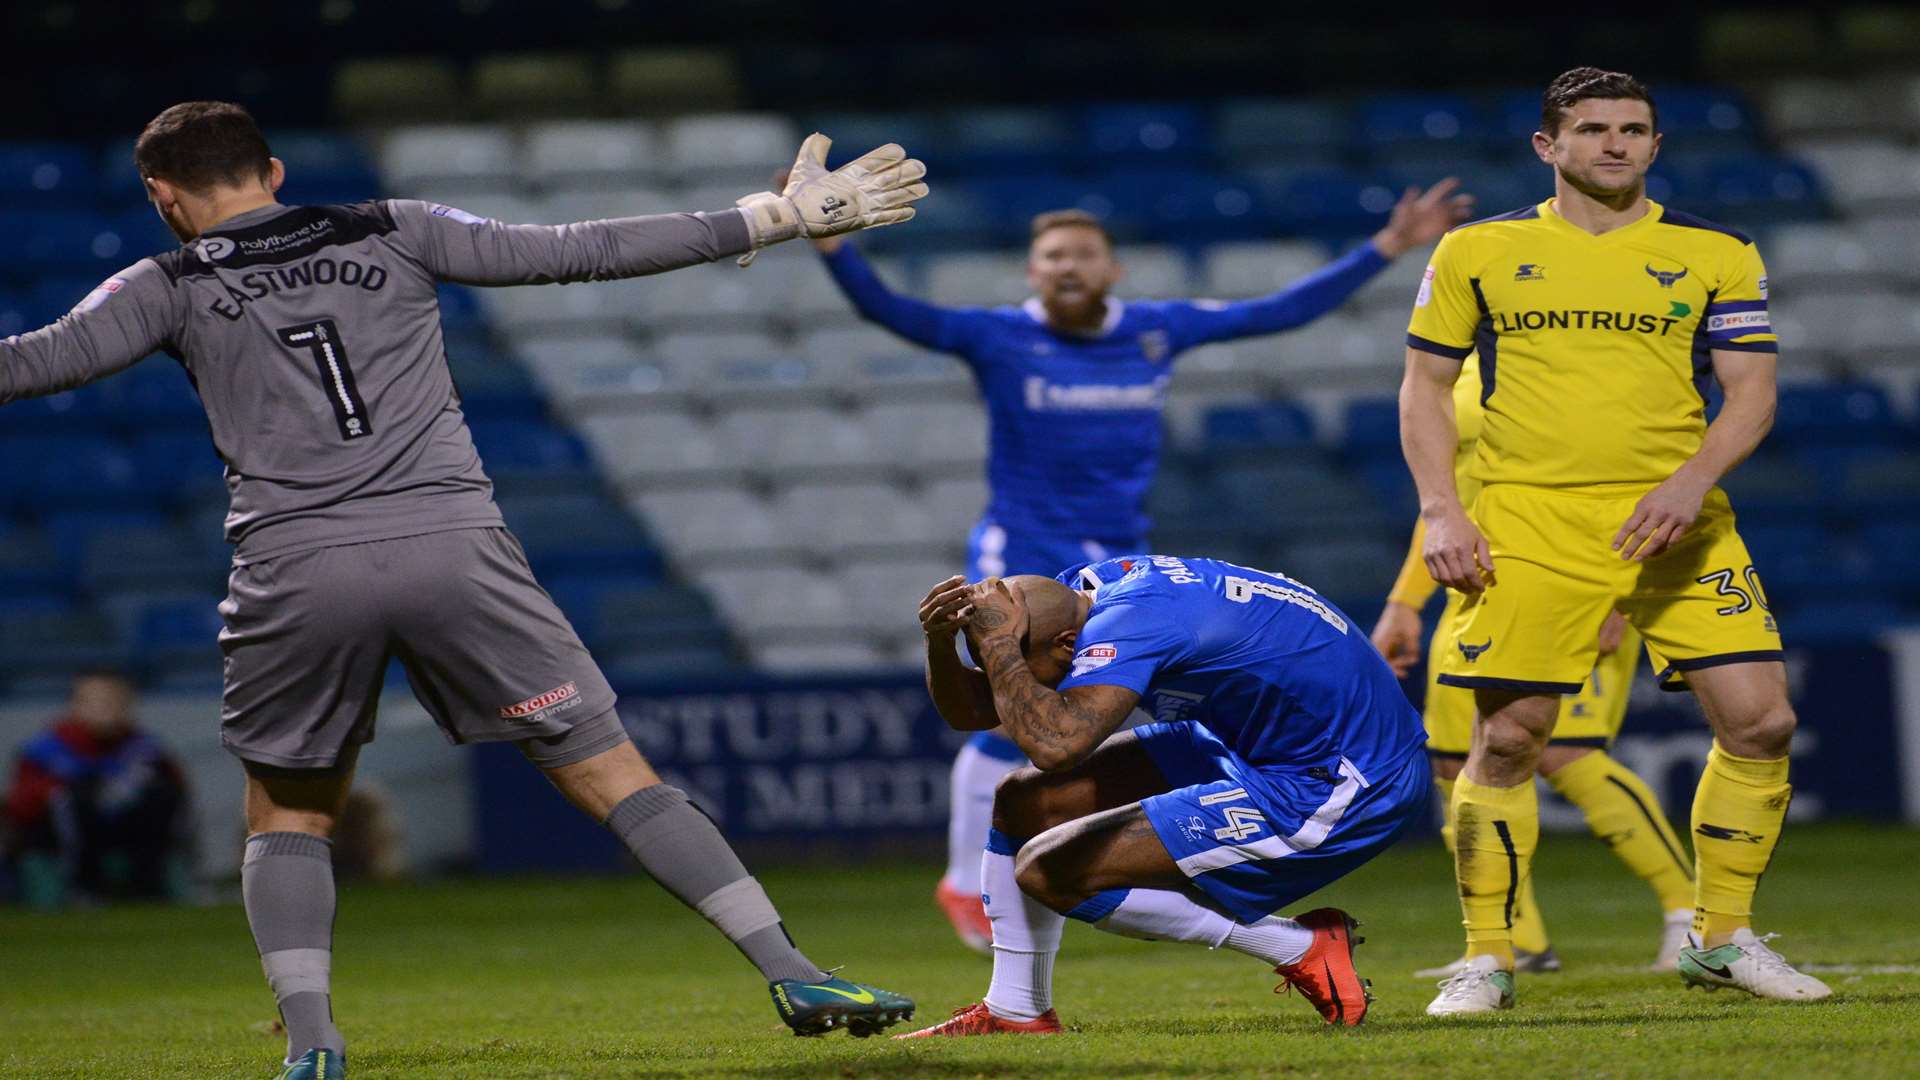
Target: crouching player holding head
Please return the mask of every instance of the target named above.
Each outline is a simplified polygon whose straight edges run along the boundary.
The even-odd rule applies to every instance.
[[[1427,806],[1429,775],[1420,720],[1363,631],[1309,587],[1282,576],[1207,559],[1141,555],[1096,562],[1050,578],[1022,576],[972,584],[952,577],[934,588],[921,606],[929,689],[942,716],[956,729],[1001,729],[1032,761],[998,786],[983,866],[986,906],[993,928],[994,969],[987,997],[943,1024],[907,1036],[1058,1032],[1050,978],[1066,917],[1129,937],[1226,947],[1268,963],[1332,1024],[1358,1024],[1370,1000],[1352,961],[1354,919],[1326,907],[1291,918],[1277,914],[1379,854]],[[963,629],[983,672],[961,665],[952,638]],[[1114,735],[1136,704],[1156,714],[1158,721]]]

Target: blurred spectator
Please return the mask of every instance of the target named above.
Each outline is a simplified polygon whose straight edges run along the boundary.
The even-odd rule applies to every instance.
[[[181,768],[156,739],[137,729],[133,717],[134,688],[120,672],[98,671],[76,676],[66,713],[21,747],[4,807],[6,858],[16,878],[22,899],[33,907],[54,908],[70,902],[124,899],[180,899],[187,893],[189,860],[188,796]]]

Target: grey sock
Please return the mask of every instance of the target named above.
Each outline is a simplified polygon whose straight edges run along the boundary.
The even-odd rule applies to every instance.
[[[682,790],[662,783],[636,791],[615,807],[605,823],[661,885],[720,929],[771,982],[786,979],[816,981],[826,974],[797,950],[761,886],[747,871],[711,820],[689,802]]]
[[[259,833],[248,837],[242,869],[243,900],[267,979],[274,992],[288,1036],[288,1061],[316,1047],[344,1053],[344,1039],[332,1020],[329,985],[332,926],[336,907],[330,841],[300,832]]]

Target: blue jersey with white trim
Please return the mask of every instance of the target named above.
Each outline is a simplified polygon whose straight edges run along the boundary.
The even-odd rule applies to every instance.
[[[1143,707],[1161,721],[1192,720],[1211,730],[1237,757],[1255,766],[1322,767],[1337,773],[1343,757],[1367,779],[1385,776],[1425,743],[1424,729],[1389,667],[1350,618],[1308,586],[1278,574],[1205,558],[1136,555],[1089,564],[1060,574],[1058,579],[1077,588],[1095,588],[1093,604],[1080,635],[1072,667],[1060,690],[1087,685],[1120,685],[1141,695]]]
[[[1137,544],[1149,525],[1142,508],[1156,469],[1161,445],[1161,414],[1174,360],[1181,352],[1206,343],[1289,330],[1332,310],[1388,264],[1369,243],[1270,296],[1246,301],[1109,301],[1107,320],[1095,334],[1079,335],[1052,330],[1038,301],[991,309],[941,307],[891,292],[850,243],[825,258],[827,267],[861,315],[924,347],[957,355],[967,363],[983,393],[990,421],[988,517],[1014,533],[1032,532],[1095,540],[1113,551]]]

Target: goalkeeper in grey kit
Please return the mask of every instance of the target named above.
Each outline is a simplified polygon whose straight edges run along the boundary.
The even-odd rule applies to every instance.
[[[769,899],[706,816],[652,770],[620,725],[611,688],[569,624],[532,577],[520,545],[505,528],[466,426],[442,342],[435,282],[491,286],[621,279],[752,253],[771,243],[907,221],[926,190],[923,165],[892,144],[828,173],[825,135],[807,139],[786,189],[744,197],[736,209],[545,226],[507,225],[445,206],[395,198],[345,206],[284,206],[274,198],[285,172],[252,119],[239,105],[196,101],[167,108],[144,129],[134,152],[151,201],[184,246],[121,270],[51,326],[0,341],[0,403],[73,389],[164,349],[185,367],[202,399],[232,499],[225,529],[236,550],[224,618],[223,742],[245,765],[248,836],[241,878],[248,920],[289,1034],[284,1080],[344,1077],[344,1041],[332,1018],[329,977],[335,901],[329,838],[347,796],[359,747],[373,738],[376,703],[389,657],[401,660],[416,695],[452,742],[513,741],[580,810],[613,830],[657,881],[721,930],[765,976],[782,1019],[800,1035],[842,1027],[863,1036],[913,1014],[908,997],[833,977],[797,950]]]

